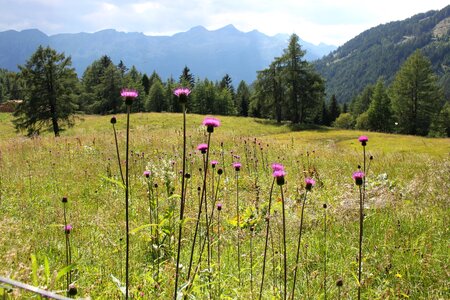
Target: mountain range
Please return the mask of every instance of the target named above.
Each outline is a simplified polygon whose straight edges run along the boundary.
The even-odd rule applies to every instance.
[[[177,79],[184,67],[188,66],[195,77],[206,78],[213,80],[220,80],[225,74],[229,74],[236,86],[241,79],[250,83],[256,79],[257,71],[266,68],[275,57],[281,55],[288,42],[289,36],[281,34],[273,36],[268,36],[256,30],[248,32],[240,32],[232,24],[219,29],[210,31],[201,26],[169,36],[148,36],[141,33],[124,33],[111,29],[92,33],[58,34],[49,36],[36,29],[23,30],[19,32],[12,30],[0,32],[0,67],[12,71],[18,71],[18,65],[23,65],[39,45],[48,46],[71,57],[73,65],[80,77],[88,66],[103,55],[108,55],[117,64],[121,59],[127,67],[135,65],[138,70],[149,74],[155,71],[164,79],[172,76]],[[300,41],[303,48],[307,50],[306,59],[315,60],[336,49],[335,46],[323,44],[314,45],[305,41]]]
[[[177,79],[186,65],[195,77],[219,80],[226,74],[230,75],[235,86],[242,80],[251,83],[256,79],[257,71],[267,68],[274,58],[281,56],[288,43],[289,35],[283,34],[268,36],[256,30],[242,33],[231,24],[222,28],[210,31],[201,26],[169,36],[148,36],[141,33],[125,33],[110,29],[92,33],[60,34],[49,36],[36,29],[17,31],[12,30],[0,32],[0,68],[17,72],[19,65],[23,65],[39,45],[49,46],[72,57],[73,65],[80,77],[90,64],[104,55],[108,55],[117,64],[121,59],[127,67],[135,65],[138,70],[149,74],[155,70],[163,80],[172,76]],[[368,29],[338,48],[324,44],[314,45],[303,40],[299,41],[306,54],[305,58],[313,63],[316,69],[325,78],[327,98],[334,94],[340,103],[349,102],[369,84],[374,84],[380,76],[389,84],[403,63],[415,50],[420,49],[430,60],[434,70],[440,78],[446,97],[450,100],[450,5],[440,10],[418,14],[405,20],[387,23]]]

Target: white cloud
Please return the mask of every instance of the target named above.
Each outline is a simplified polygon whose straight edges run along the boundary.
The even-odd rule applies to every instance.
[[[2,7],[2,17],[0,21],[0,30],[37,28],[49,34],[68,32],[93,32],[107,28],[113,28],[124,31],[135,31],[156,34],[169,34],[187,30],[199,24],[209,29],[216,29],[232,23],[240,30],[247,31],[255,29],[270,35],[295,32],[304,40],[315,43],[324,42],[339,45],[352,38],[363,31],[379,24],[407,18],[415,14],[433,9],[441,9],[448,4],[448,0],[376,0],[277,0],[166,0],[54,0],[0,0],[0,7]]]

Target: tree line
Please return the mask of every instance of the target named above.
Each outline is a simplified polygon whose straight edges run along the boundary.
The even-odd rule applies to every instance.
[[[104,55],[87,67],[80,78],[71,65],[71,58],[50,48],[40,46],[25,64],[19,67],[19,73],[0,70],[0,103],[9,99],[23,99],[14,112],[14,124],[18,130],[25,130],[30,136],[51,129],[57,137],[63,128],[74,124],[73,117],[77,114],[114,114],[124,112],[125,106],[120,96],[120,90],[125,87],[135,89],[140,93],[132,108],[133,112],[180,112],[181,108],[172,90],[180,86],[189,87],[192,91],[187,109],[190,113],[224,115],[248,116],[273,119],[280,123],[286,121],[296,124],[312,124],[393,132],[427,135],[443,135],[449,128],[444,115],[449,106],[445,101],[428,61],[420,52],[415,53],[421,65],[414,75],[402,70],[410,63],[406,62],[398,74],[401,79],[387,92],[381,78],[376,85],[368,87],[348,105],[339,105],[335,95],[326,100],[324,79],[319,75],[311,64],[304,59],[305,51],[300,47],[298,35],[292,34],[289,40],[289,44],[280,57],[276,57],[266,69],[257,72],[257,80],[250,85],[241,80],[235,89],[231,77],[226,73],[220,81],[197,78],[186,65],[178,78],[162,79],[155,71],[149,75],[139,72],[135,66],[129,68],[121,61],[116,65],[109,56]],[[416,98],[412,100],[407,97],[412,76],[421,75],[426,82],[419,84]],[[413,114],[406,119],[400,119],[412,108],[408,106],[411,101],[416,102]],[[431,122],[438,117],[444,122]]]
[[[367,85],[362,92],[351,101],[348,111],[340,115],[334,123],[335,127],[376,131],[389,133],[393,132],[397,133],[438,137],[450,137],[450,99],[445,99],[443,88],[432,68],[430,60],[418,49],[408,58],[395,75],[394,79],[390,86],[386,86],[384,78],[379,78],[376,83]]]

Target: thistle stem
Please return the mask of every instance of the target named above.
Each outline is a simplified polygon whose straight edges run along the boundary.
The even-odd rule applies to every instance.
[[[262,295],[264,283],[265,271],[267,252],[269,235],[270,225],[270,215],[272,200],[273,189],[275,181],[274,177],[271,187],[269,197],[269,201],[268,210],[266,218],[266,228],[265,245],[263,259],[262,275],[260,289],[259,298],[260,300],[262,299]]]
[[[185,186],[186,152],[186,112],[185,105],[186,104],[182,103],[183,119],[183,145],[182,164],[182,168],[181,191],[181,199],[180,212],[179,223],[178,242],[177,253],[176,266],[175,275],[174,300],[178,299],[177,298],[178,287],[179,273],[179,267],[181,247],[182,225],[184,216],[185,200]]]
[[[303,224],[304,216],[304,212],[307,195],[308,191],[306,190],[303,198],[302,205],[301,216],[299,232],[297,247],[296,260],[294,270],[293,286],[292,291],[291,299],[293,300],[294,298],[296,283],[297,273],[298,269],[298,265],[300,253],[300,249],[302,233]]]
[[[237,240],[238,260],[238,271],[239,285],[242,285],[241,276],[240,251],[240,237],[241,231],[240,220],[239,201],[239,171],[235,171],[236,175],[235,174],[236,182],[236,201],[237,221]]]
[[[217,248],[218,254],[217,252],[218,262],[218,299],[220,299],[221,293],[221,284],[220,286],[221,280],[221,271],[220,252],[220,213],[221,213],[219,209],[217,218],[218,226],[218,237]]]
[[[366,189],[365,182],[366,181],[365,179],[367,175],[366,172],[366,148],[367,147],[363,146],[363,171],[365,175],[363,178],[363,187],[362,204],[364,208],[365,202],[365,187]]]
[[[115,141],[116,150],[118,162],[120,174],[121,175],[122,183],[125,184],[124,176],[123,174],[122,167],[120,159],[120,156],[118,144],[117,134],[114,123],[113,125],[112,123],[114,135]]]
[[[191,255],[188,273],[188,278],[190,282],[187,290],[188,292],[193,283],[202,259],[202,256],[205,244],[208,245],[207,249],[208,253],[207,256],[208,268],[208,272],[212,271],[210,262],[211,258],[211,251],[209,235],[210,220],[208,217],[206,188],[207,186],[206,180],[207,176],[209,155],[209,149],[211,133],[209,133],[208,137],[206,155],[203,155],[203,163],[204,167],[203,182],[202,191],[200,201],[199,208],[194,236],[191,251]],[[203,201],[205,205],[205,208],[206,236],[205,237],[206,241],[203,242],[203,245],[200,241],[200,253],[198,262],[191,280],[190,275],[192,266],[193,258],[193,254],[199,225],[202,211]],[[211,279],[208,275],[209,285]]]
[[[361,298],[361,281],[362,261],[362,251],[363,231],[363,220],[364,216],[363,211],[363,193],[362,188],[363,187],[359,186],[360,198],[360,208],[359,237],[359,246],[358,267],[358,300],[362,299]]]
[[[327,207],[325,203],[324,206],[324,250],[324,300],[328,299],[327,298]]]
[[[250,277],[251,295],[252,300],[253,298],[253,232],[254,228],[250,228],[250,264]]]
[[[125,215],[126,221],[126,288],[125,299],[128,300],[129,294],[129,137],[130,109],[130,105],[127,105],[127,118],[126,141],[126,149],[125,182],[125,191],[126,213],[126,217]]]
[[[282,204],[282,211],[283,239],[283,250],[284,256],[283,254],[284,274],[284,292],[283,299],[287,300],[287,257],[286,236],[286,224],[285,207],[285,203],[282,184],[280,187]]]
[[[69,240],[68,234],[66,229],[67,227],[66,207],[66,203],[63,203],[64,217],[64,229],[65,235],[66,253],[66,266],[69,266]],[[70,282],[69,273],[67,273],[66,276],[66,291],[68,291]]]

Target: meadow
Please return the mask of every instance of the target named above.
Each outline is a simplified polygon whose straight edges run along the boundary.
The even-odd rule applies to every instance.
[[[223,210],[214,212],[209,238],[211,249],[209,272],[204,252],[194,283],[189,287],[186,278],[203,177],[203,155],[196,150],[197,145],[206,141],[207,134],[202,122],[204,116],[187,114],[187,164],[186,206],[181,255],[180,289],[188,292],[187,299],[259,299],[267,210],[273,179],[270,165],[274,162],[284,164],[286,173],[282,199],[278,186],[272,190],[271,230],[262,299],[283,299],[281,200],[285,203],[289,292],[291,286],[306,177],[312,177],[316,183],[306,199],[295,299],[357,299],[359,192],[351,176],[363,162],[362,148],[357,138],[361,135],[368,136],[367,155],[372,157],[367,174],[363,248],[362,299],[448,299],[450,295],[449,243],[450,187],[450,140],[370,132],[350,131],[324,127],[296,127],[253,118],[219,117],[221,124],[211,135],[209,159],[219,161],[215,169],[210,166],[207,178],[209,215],[220,201]],[[125,208],[123,190],[118,183],[120,177],[110,116],[79,116],[76,125],[55,138],[50,133],[31,139],[16,133],[11,124],[11,115],[3,113],[0,118],[0,275],[65,294],[66,276],[63,270],[66,266],[63,197],[67,197],[67,220],[73,227],[70,236],[72,262],[71,275],[78,291],[77,297],[96,299],[123,299],[125,245]],[[131,114],[130,147],[130,293],[133,299],[172,299],[174,286],[182,152],[182,115],[169,113]],[[116,115],[119,148],[124,161],[125,115]],[[29,299],[36,296],[18,289],[8,292],[0,287],[0,294],[7,299]],[[158,225],[152,223],[149,207],[156,198],[158,202]],[[199,244],[205,240],[205,225],[200,223]],[[240,244],[240,273],[237,264],[237,243]],[[237,175],[232,162],[239,162],[243,165]],[[194,252],[194,267],[200,255],[197,247]],[[240,225],[237,218],[236,203],[239,198]],[[152,172],[148,179],[143,174],[145,170]],[[155,227],[159,235],[155,241]]]

